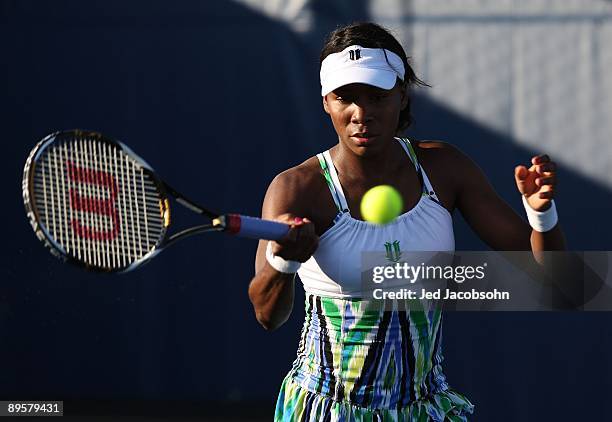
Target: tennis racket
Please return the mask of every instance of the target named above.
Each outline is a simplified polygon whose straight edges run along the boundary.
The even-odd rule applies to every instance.
[[[236,214],[219,214],[202,207],[179,193],[162,180],[146,162],[122,143],[95,132],[76,130],[55,132],[41,140],[30,153],[24,168],[22,191],[27,215],[36,235],[54,255],[63,260],[78,264],[88,269],[109,272],[125,272],[135,269],[155,256],[162,250],[182,239],[200,233],[218,231],[249,238],[278,240],[287,233],[289,225]],[[170,235],[171,218],[170,197],[182,205],[208,219],[208,223],[194,226]]]

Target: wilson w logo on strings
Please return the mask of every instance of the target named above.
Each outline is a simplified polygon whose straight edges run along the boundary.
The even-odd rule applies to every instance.
[[[100,223],[96,223],[96,218],[71,218],[71,225],[74,232],[81,238],[93,240],[112,240],[116,238],[120,229],[120,222],[116,204],[118,189],[117,183],[113,175],[107,172],[81,167],[68,160],[66,166],[68,177],[76,186],[70,186],[69,191],[70,206],[72,210],[104,217],[110,219],[110,228],[103,230]]]

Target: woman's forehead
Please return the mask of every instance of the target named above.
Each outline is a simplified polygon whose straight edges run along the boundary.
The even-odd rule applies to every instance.
[[[383,89],[375,86],[361,83],[353,83],[351,84],[344,85],[331,92],[335,93],[336,95],[359,94],[375,94],[390,93],[395,87],[388,90]]]

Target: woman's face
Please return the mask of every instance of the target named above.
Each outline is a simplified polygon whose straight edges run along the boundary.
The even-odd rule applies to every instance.
[[[343,86],[326,95],[323,99],[324,110],[329,114],[340,141],[356,154],[361,155],[370,154],[384,147],[396,135],[400,111],[407,106],[407,96],[401,84],[397,84],[390,91],[364,84],[356,83]]]

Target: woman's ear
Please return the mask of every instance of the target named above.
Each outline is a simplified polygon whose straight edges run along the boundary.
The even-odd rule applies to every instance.
[[[322,97],[323,106],[324,110],[327,114],[330,114],[329,107],[327,101],[327,95],[326,95]]]

